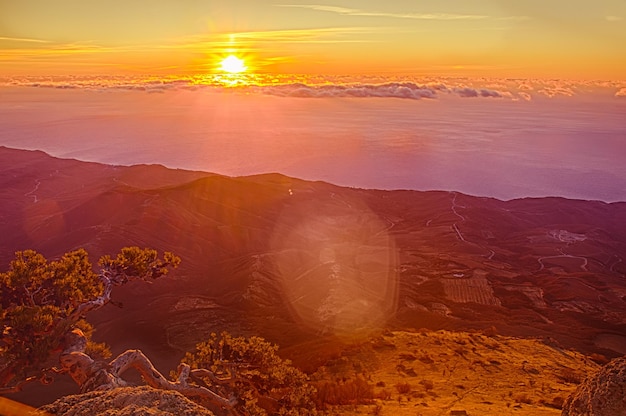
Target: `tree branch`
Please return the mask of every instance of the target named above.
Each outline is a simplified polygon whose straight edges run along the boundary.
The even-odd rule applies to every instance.
[[[188,397],[194,397],[204,402],[233,411],[237,402],[234,397],[227,399],[205,387],[189,385],[186,380],[183,382],[172,382],[168,380],[155,368],[147,357],[139,350],[127,350],[114,359],[110,364],[110,373],[116,377],[120,377],[122,373],[131,368],[133,368],[139,372],[148,385],[154,388],[177,391]],[[179,381],[181,376],[189,371],[183,367],[179,373]]]
[[[69,315],[67,319],[71,321],[76,322],[83,316],[88,312],[98,309],[105,305],[110,301],[111,293],[113,288],[113,284],[110,278],[106,276],[106,272],[102,272],[99,276],[102,283],[104,287],[102,294],[97,298],[87,302],[81,304]]]

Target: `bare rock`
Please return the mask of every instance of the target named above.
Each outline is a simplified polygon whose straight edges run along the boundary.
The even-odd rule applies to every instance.
[[[594,375],[587,377],[567,399],[563,406],[562,416],[607,416],[626,415],[626,357],[624,357],[613,360],[603,367]]]
[[[126,387],[103,391],[93,391],[88,393],[63,397],[50,404],[39,409],[50,415],[69,416],[95,415],[112,416],[213,416],[212,412],[188,399],[178,392],[163,390],[158,390],[148,386]]]

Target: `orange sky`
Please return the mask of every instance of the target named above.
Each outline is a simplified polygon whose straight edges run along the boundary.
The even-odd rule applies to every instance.
[[[355,74],[398,74],[488,77],[529,77],[626,80],[626,3],[622,0],[569,1],[507,0],[484,0],[399,1],[338,0],[316,4],[297,1],[240,0],[218,1],[112,0],[108,2],[84,0],[0,0],[0,75],[143,74],[199,74],[219,71],[219,61],[231,53],[243,58],[250,71],[266,73]]]

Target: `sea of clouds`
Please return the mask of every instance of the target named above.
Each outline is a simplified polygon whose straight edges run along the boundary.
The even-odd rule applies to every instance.
[[[505,199],[534,196],[552,196],[609,201],[626,201],[626,88],[617,82],[574,82],[554,80],[496,80],[379,78],[351,79],[337,77],[199,76],[170,78],[78,77],[5,78],[0,80],[0,146],[43,150],[55,156],[117,164],[159,163],[170,167],[210,171],[234,176],[270,172],[277,172],[306,179],[323,180],[346,186],[387,189],[450,190]]]
[[[156,77],[137,76],[133,77],[72,76],[14,77],[0,77],[0,86],[22,86],[65,89],[110,90],[135,90],[156,93],[174,90],[194,90],[203,89],[217,92],[234,91],[291,97],[315,98],[350,97],[371,98],[434,99],[451,95],[466,98],[505,98],[513,100],[531,100],[533,96],[541,97],[572,96],[601,92],[616,97],[626,97],[626,82],[614,81],[589,81],[506,79],[426,78],[378,76],[343,77],[339,76],[275,75],[244,74],[230,75],[207,75]]]

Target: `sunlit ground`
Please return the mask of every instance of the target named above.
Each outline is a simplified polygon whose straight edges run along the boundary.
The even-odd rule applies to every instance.
[[[35,411],[37,410],[32,407],[4,397],[0,397],[0,415],[7,416],[22,416],[31,414],[35,414]],[[46,416],[48,413],[41,412],[37,412],[36,414],[42,416]]]

